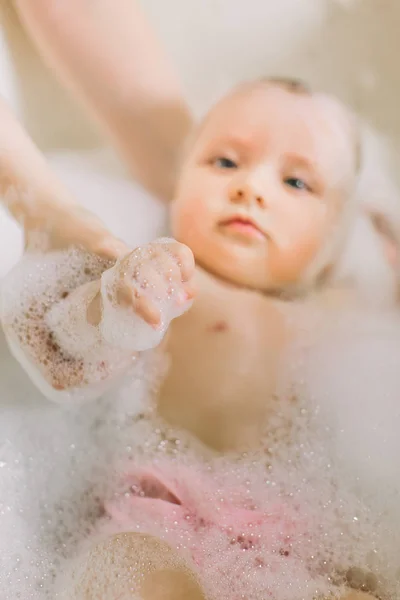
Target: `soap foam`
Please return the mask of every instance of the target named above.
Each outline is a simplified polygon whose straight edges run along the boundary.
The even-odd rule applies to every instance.
[[[147,279],[146,272],[151,268],[160,279],[164,280],[166,275],[164,263],[157,260],[157,245],[170,255],[172,259],[176,260],[169,248],[174,239],[163,238],[150,245],[137,248],[129,257],[117,262],[113,268],[107,270],[102,274],[101,287],[103,314],[101,325],[101,333],[106,340],[114,346],[133,351],[143,351],[156,347],[162,340],[172,319],[179,317],[189,307],[185,305],[179,305],[177,301],[180,288],[173,285],[172,278],[166,295],[163,294],[164,290],[158,291],[156,285]],[[151,326],[133,312],[131,307],[124,308],[119,306],[118,297],[119,285],[124,278],[129,280],[130,289],[136,292],[151,302],[160,312],[160,324],[156,328]]]
[[[272,507],[281,507],[280,520],[297,524],[288,555],[281,553],[281,539],[258,538],[255,551],[246,536],[230,537],[213,521],[201,536],[178,522],[169,527],[137,514],[134,530],[149,532],[169,542],[198,575],[209,597],[224,600],[274,598],[278,600],[314,600],[316,595],[339,597],[345,586],[376,591],[381,598],[392,600],[400,596],[398,565],[399,532],[398,411],[400,325],[396,314],[351,314],[332,321],[330,334],[294,359],[290,382],[295,391],[296,403],[282,395],[279,413],[271,420],[259,453],[205,461],[192,439],[156,420],[151,402],[164,368],[163,357],[151,352],[134,361],[115,389],[96,402],[76,405],[66,402],[59,406],[47,402],[25,384],[21,370],[13,375],[11,362],[4,362],[1,382],[9,383],[11,392],[2,399],[0,462],[0,600],[53,600],[58,597],[60,574],[67,576],[77,560],[82,573],[85,563],[78,550],[95,545],[103,514],[104,500],[122,492],[118,475],[127,463],[140,467],[171,461],[175,467],[190,469],[194,482],[211,481],[211,491],[204,495],[205,486],[197,485],[196,510],[207,515],[227,502],[269,513]],[[28,255],[3,284],[3,318],[17,358],[43,379],[43,365],[27,337],[29,327],[56,303],[61,309],[51,314],[60,326],[64,308],[62,294],[101,277],[108,265],[74,250],[66,254]],[[84,354],[97,343],[97,334],[75,340],[70,349]],[[125,557],[118,577],[132,587],[129,555]],[[105,313],[111,335],[115,319],[126,318],[111,305]],[[193,539],[203,560],[201,569],[187,548]],[[114,285],[116,270],[114,266],[103,286]],[[147,571],[148,547],[142,549],[142,570]],[[127,348],[138,330],[133,320],[132,337],[125,335]],[[303,333],[319,331],[314,322],[304,327]],[[172,317],[165,306],[164,328]],[[77,395],[63,396],[64,401],[81,398]],[[64,599],[69,579],[63,579]],[[112,561],[111,546],[104,559]],[[32,307],[32,293],[39,301]],[[159,331],[149,347],[158,341]]]
[[[142,353],[142,360],[133,362],[123,381],[104,398],[93,403],[55,405],[36,399],[3,410],[1,427],[3,443],[0,454],[2,555],[3,565],[0,582],[4,600],[17,598],[41,600],[57,598],[58,574],[67,574],[82,542],[93,545],[101,528],[104,500],[122,489],[117,476],[128,462],[140,467],[172,461],[179,485],[185,481],[178,478],[182,466],[191,473],[195,512],[210,523],[199,532],[188,520],[183,526],[177,517],[166,528],[165,521],[147,518],[145,511],[134,514],[128,528],[152,535],[169,543],[191,566],[209,597],[224,600],[274,598],[278,600],[313,600],[317,596],[339,595],[346,586],[377,591],[382,598],[396,598],[400,592],[396,558],[400,542],[394,500],[399,483],[396,479],[397,435],[395,397],[400,325],[395,315],[357,313],[331,323],[332,334],[326,336],[322,345],[314,339],[307,355],[300,346],[290,377],[291,398],[282,393],[279,412],[271,419],[260,451],[253,454],[205,461],[191,438],[167,427],[155,417],[149,391],[156,392],[164,363],[158,363],[157,353]],[[107,265],[73,250],[68,254],[28,255],[5,282],[2,313],[8,335],[14,330],[14,341],[31,359],[38,356],[28,337],[29,328],[68,292],[101,276]],[[227,503],[268,515],[278,507],[277,524],[274,530],[259,528],[230,535],[209,512],[222,514]],[[379,483],[375,494],[365,492],[367,485],[353,484],[350,472]],[[376,447],[369,444],[368,427],[381,415]],[[382,462],[379,444],[383,433],[391,438]],[[282,535],[288,523],[295,523],[286,549]],[[82,358],[94,343],[83,336]],[[119,314],[112,304],[106,318]],[[388,401],[376,400],[381,389]],[[111,271],[110,283],[116,282],[115,271]],[[358,443],[351,444],[353,431]],[[371,386],[375,375],[378,386]],[[133,324],[132,337],[138,332]],[[165,325],[172,313],[166,313]],[[352,402],[355,410],[346,408]]]
[[[108,509],[112,519],[100,526],[100,535],[106,536],[125,531],[151,535],[166,542],[183,558],[199,579],[207,598],[229,600],[271,598],[289,600],[340,597],[348,587],[376,593],[383,598],[396,598],[399,593],[397,554],[400,538],[396,525],[380,510],[367,504],[343,483],[343,477],[334,455],[327,450],[322,430],[315,426],[315,415],[291,405],[296,424],[291,431],[292,443],[271,452],[270,439],[275,439],[275,432],[267,432],[263,449],[253,454],[205,461],[192,452],[175,450],[173,457],[163,444],[148,446],[146,456],[129,462],[126,476],[114,491],[110,490]],[[125,566],[105,574],[110,563],[103,558],[97,563],[105,589],[116,576],[123,589],[123,580],[129,587],[139,574]],[[154,483],[149,487],[150,501],[146,500],[146,487],[128,475],[148,468],[159,474],[166,491],[160,493]],[[155,505],[151,498],[163,498],[162,507]],[[118,552],[110,540],[110,553]],[[85,557],[92,556],[91,551],[86,550]],[[252,524],[251,514],[257,515]],[[135,503],[135,495],[142,499]]]
[[[38,252],[27,253],[19,263],[5,278],[2,288],[1,318],[5,332],[14,355],[44,394],[55,401],[77,401],[92,399],[100,396],[133,365],[139,360],[134,350],[151,348],[159,341],[160,331],[154,340],[151,327],[143,323],[143,338],[137,339],[138,332],[141,328],[140,319],[131,314],[125,315],[122,308],[110,305],[110,301],[104,298],[103,318],[99,326],[91,325],[87,319],[87,309],[97,290],[96,283],[104,273],[109,286],[116,285],[114,271],[111,264],[73,248],[68,251],[42,254]],[[129,333],[132,351],[127,351],[124,333]],[[102,331],[114,334],[105,337]],[[126,327],[121,330],[121,320]]]
[[[24,372],[17,367],[5,350],[5,341],[1,333],[0,347],[2,362],[2,411],[0,423],[0,544],[0,600],[55,600],[54,578],[63,568],[63,562],[76,551],[76,544],[89,535],[102,510],[102,500],[113,481],[113,464],[117,458],[131,455],[133,442],[143,450],[151,437],[145,426],[147,413],[151,414],[153,407],[151,399],[163,368],[163,359],[156,353],[142,353],[139,359],[127,361],[125,377],[119,380],[118,394],[104,394],[97,385],[101,380],[96,353],[90,352],[86,362],[76,360],[77,373],[92,377],[91,384],[71,390],[57,391],[48,382],[51,364],[53,383],[63,376],[64,362],[71,369],[70,357],[55,352],[47,337],[49,332],[43,325],[50,310],[77,287],[97,279],[108,265],[75,249],[64,253],[28,253],[2,283],[2,320],[5,332],[15,355],[39,388],[51,400],[62,401],[57,405],[46,400],[26,379]],[[76,343],[86,350],[95,343],[80,331]],[[126,357],[126,353],[106,348],[108,358]],[[94,396],[99,398],[94,402],[87,401]],[[59,355],[59,361],[52,362]]]

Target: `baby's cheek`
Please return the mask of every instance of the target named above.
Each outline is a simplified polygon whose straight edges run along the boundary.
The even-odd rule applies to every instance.
[[[308,261],[313,260],[325,244],[328,238],[333,235],[334,222],[327,213],[324,206],[317,209],[306,213],[301,217],[299,217],[297,235],[298,233],[298,245],[299,253]],[[296,236],[296,232],[294,232],[294,240]]]
[[[174,208],[172,215],[172,232],[174,236],[178,241],[188,244],[188,240],[198,236],[203,229],[209,219],[208,215],[208,211],[201,199],[192,198],[194,199],[177,204]]]
[[[287,227],[286,231],[287,235],[288,247],[294,252],[304,253],[309,254],[316,250],[325,234],[326,226],[324,215],[319,210],[311,210],[310,207],[304,207],[303,211],[299,208],[294,215],[287,219]]]
[[[284,249],[280,249],[275,255],[276,260],[272,261],[277,278],[287,282],[293,283],[300,280],[306,270],[316,257],[322,245],[321,236],[315,236],[310,230],[300,228],[296,231],[288,232],[288,243]]]

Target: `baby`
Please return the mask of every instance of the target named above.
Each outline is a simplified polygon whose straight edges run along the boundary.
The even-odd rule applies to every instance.
[[[171,233],[178,242],[156,242],[125,256],[100,279],[90,281],[48,312],[41,326],[50,329],[51,343],[42,331],[25,349],[53,388],[65,390],[95,383],[95,377],[111,380],[115,370],[109,366],[108,351],[118,349],[118,372],[127,368],[136,352],[157,344],[171,317],[182,315],[171,323],[164,344],[170,359],[170,368],[159,392],[158,411],[173,425],[186,428],[211,447],[222,451],[255,442],[272,405],[281,359],[294,330],[287,317],[291,305],[284,300],[303,297],[334,280],[355,213],[354,191],[360,160],[358,133],[355,121],[343,106],[325,95],[312,93],[300,83],[282,80],[264,80],[241,85],[225,97],[209,113],[189,143],[171,210]],[[136,323],[131,337],[112,339],[112,327],[106,325],[110,316],[128,319],[123,327],[125,333]],[[16,331],[14,319],[3,313],[3,325],[10,338]],[[149,325],[144,344],[138,337],[139,318]],[[93,356],[90,376],[84,367],[83,341],[85,337],[85,353]],[[162,301],[172,303],[169,316],[161,310]],[[192,309],[184,314],[195,298]]]
[[[168,328],[163,345],[170,358],[170,367],[157,395],[159,413],[170,423],[191,432],[212,449],[223,451],[256,445],[268,415],[274,410],[274,397],[279,381],[279,367],[287,347],[296,334],[296,321],[291,318],[291,299],[304,300],[310,296],[324,305],[324,289],[337,288],[336,301],[348,301],[352,290],[338,287],[338,277],[355,210],[354,193],[361,158],[356,122],[343,106],[325,95],[312,93],[297,81],[270,79],[240,85],[224,98],[208,114],[189,143],[171,210],[171,233],[176,240],[160,240],[127,254],[114,264],[88,262],[67,264],[75,274],[80,263],[81,285],[63,280],[49,257],[47,266],[38,268],[39,280],[45,273],[54,274],[53,293],[44,290],[44,304],[33,304],[29,286],[21,286],[23,312],[18,312],[3,299],[3,326],[18,358],[35,367],[60,396],[72,390],[94,389],[94,396],[134,362],[139,352],[157,346]],[[101,569],[101,556],[95,570]]]

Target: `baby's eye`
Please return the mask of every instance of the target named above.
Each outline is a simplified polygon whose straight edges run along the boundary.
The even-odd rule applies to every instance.
[[[311,190],[307,183],[303,180],[302,179],[293,177],[289,177],[284,180],[284,183],[289,186],[293,188],[298,190],[302,190],[311,191]]]
[[[226,169],[236,169],[238,165],[232,160],[228,158],[224,157],[219,157],[213,160],[213,165],[217,167],[217,168]]]

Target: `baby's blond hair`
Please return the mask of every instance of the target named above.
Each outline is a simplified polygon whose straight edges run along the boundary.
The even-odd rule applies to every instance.
[[[268,84],[273,86],[280,87],[289,93],[312,96],[314,93],[313,89],[307,83],[300,79],[287,77],[275,76],[267,76],[261,78],[255,82]],[[342,104],[348,114],[352,124],[353,138],[351,142],[354,148],[355,168],[357,176],[360,171],[362,164],[362,149],[360,128],[358,120],[354,114],[349,108]]]

